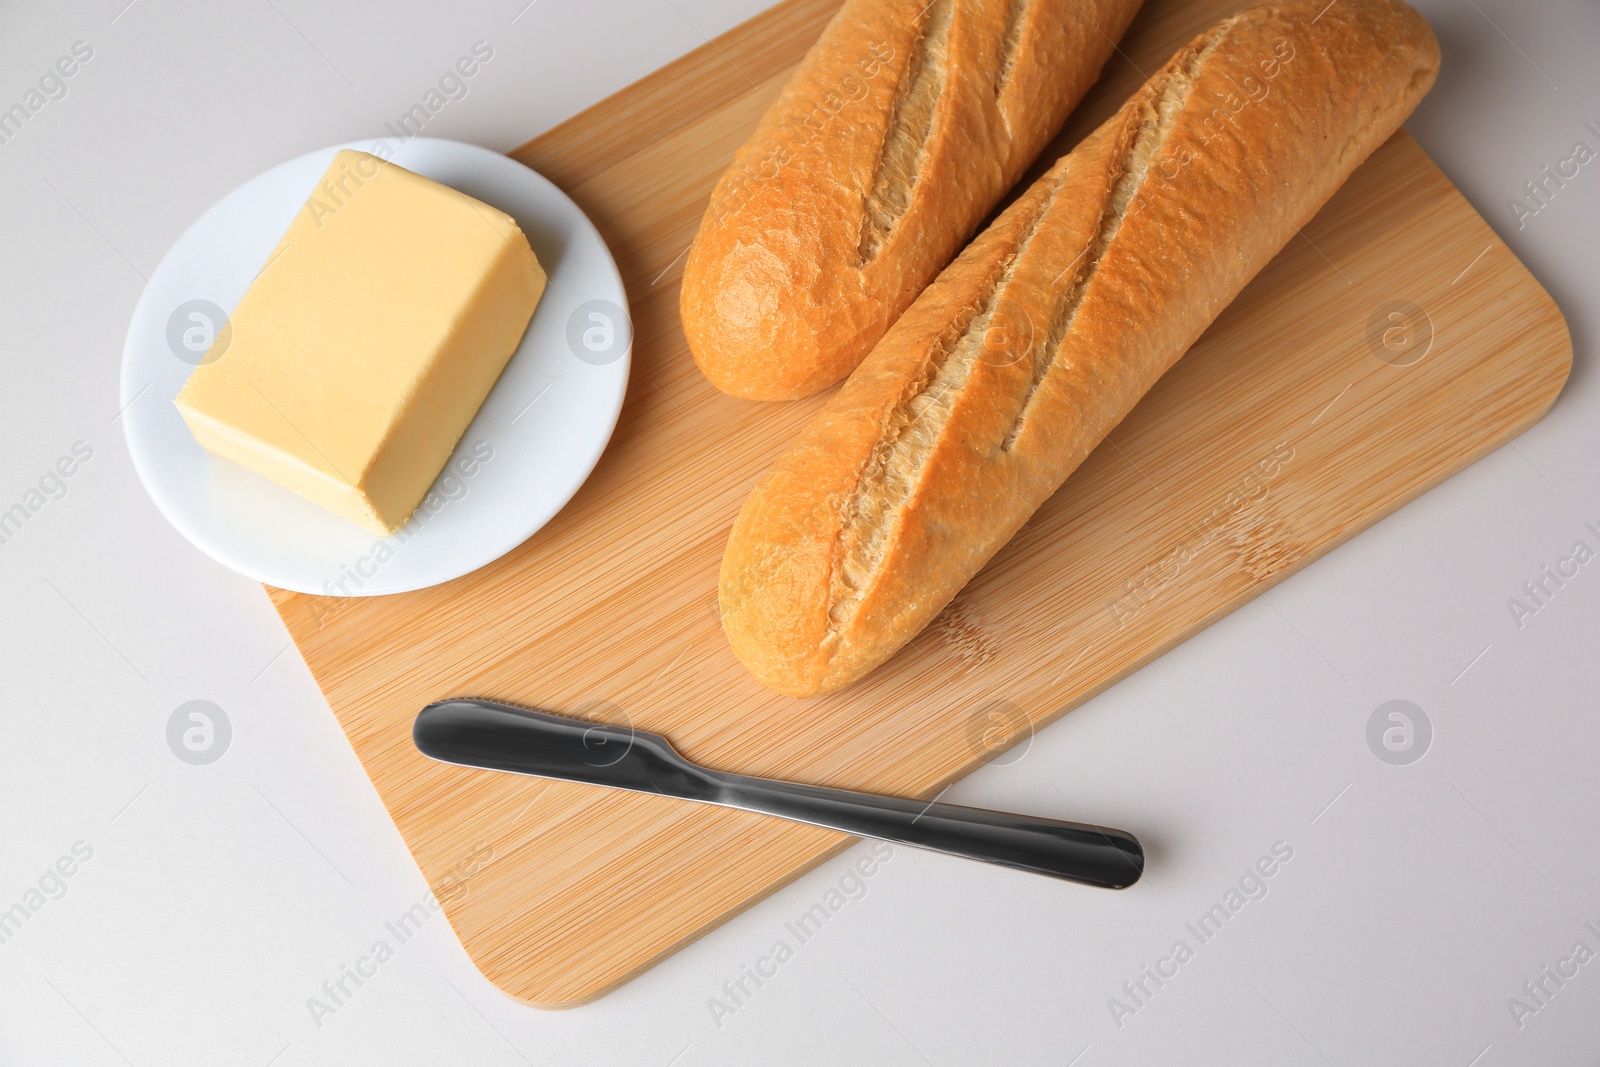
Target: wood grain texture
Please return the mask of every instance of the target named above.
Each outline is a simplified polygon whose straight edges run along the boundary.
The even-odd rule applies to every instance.
[[[859,686],[808,702],[764,691],[734,660],[716,618],[716,573],[729,527],[746,493],[825,397],[779,405],[752,404],[717,393],[694,369],[677,322],[677,271],[714,180],[834,7],[832,0],[791,0],[512,153],[560,182],[594,219],[619,259],[635,320],[634,374],[616,435],[592,477],[551,524],[499,562],[441,587],[384,598],[341,600],[270,590],[276,606],[470,956],[508,994],[545,1007],[570,1006],[598,996],[850,843],[845,836],[750,814],[430,763],[410,745],[410,720],[425,703],[450,695],[481,695],[606,718],[664,733],[691,758],[726,770],[925,797],[1532,425],[1555,400],[1571,365],[1568,330],[1549,297],[1408,135],[1398,134],[1369,161],[928,630]],[[1239,5],[1153,0],[1048,157],[1052,158],[1110,112],[1183,41]],[[1399,367],[1368,337],[1373,323],[1412,330],[1389,340],[1428,346],[1425,359]],[[1391,300],[1410,301],[1423,315],[1389,325],[1380,314]]]

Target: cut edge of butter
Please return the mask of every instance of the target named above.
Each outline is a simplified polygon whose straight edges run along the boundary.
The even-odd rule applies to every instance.
[[[310,464],[299,456],[240,432],[231,425],[187,404],[181,393],[174,402],[197,442],[209,452],[255,472],[315,504],[348,519],[381,536],[388,536],[404,524],[409,515],[394,524],[387,523],[379,514],[358,482],[347,481]]]

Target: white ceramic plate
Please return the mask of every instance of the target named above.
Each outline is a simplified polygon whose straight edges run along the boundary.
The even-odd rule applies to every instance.
[[[557,513],[592,471],[614,428],[627,385],[632,339],[626,296],[617,268],[598,232],[573,202],[546,179],[505,156],[476,146],[418,137],[406,142],[360,142],[321,149],[277,166],[226,196],[187,230],[153,273],[134,312],[124,351],[121,382],[122,423],[135,467],[158,508],[187,539],[215,560],[255,580],[299,592],[359,596],[403,592],[445,582],[491,562],[521,543]],[[172,401],[340,147],[370,151],[502,209],[517,219],[550,280],[522,342],[419,510],[396,534],[382,539],[236,464],[214,457],[196,444]]]

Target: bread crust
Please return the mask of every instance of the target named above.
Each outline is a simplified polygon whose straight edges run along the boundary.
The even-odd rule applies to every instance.
[[[837,382],[855,368],[904,309],[959,250],[992,207],[1037,156],[1096,77],[1138,6],[1135,0],[846,0],[715,188],[686,262],[680,295],[681,320],[694,358],[713,385],[736,396],[775,401],[808,395]]]
[[[1399,0],[1315,0],[1251,8],[1223,22],[1185,47],[1116,114],[1052,167],[925,290],[756,488],[735,522],[719,580],[723,624],[735,654],[765,685],[796,697],[833,692],[861,677],[915,636],[1004,544],[1367,156],[1391,135],[1431,86],[1438,68],[1438,45],[1423,18]]]

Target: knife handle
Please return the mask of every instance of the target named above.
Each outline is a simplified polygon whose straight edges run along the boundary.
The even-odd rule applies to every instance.
[[[720,785],[716,803],[827,827],[847,833],[983,861],[1103,888],[1122,889],[1133,884],[1144,871],[1143,849],[1134,837],[1120,830],[1030,816],[709,771]]]

